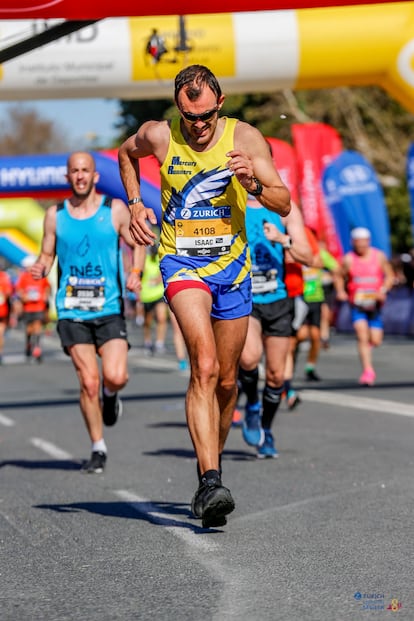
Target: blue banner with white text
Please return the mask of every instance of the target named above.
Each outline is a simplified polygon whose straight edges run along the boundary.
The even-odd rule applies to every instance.
[[[325,168],[322,178],[322,185],[326,201],[330,208],[345,252],[350,251],[350,231],[356,227],[365,227],[370,230],[372,245],[381,250],[389,257],[391,256],[391,248],[389,218],[383,191],[373,167],[360,153],[352,151],[344,151],[338,156]]]

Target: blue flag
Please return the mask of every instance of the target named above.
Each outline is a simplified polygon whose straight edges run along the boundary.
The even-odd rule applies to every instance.
[[[412,143],[409,148],[407,156],[407,183],[409,194],[410,199],[411,219],[411,229],[413,240],[414,238],[414,143]]]
[[[391,256],[391,248],[389,219],[383,191],[373,167],[361,154],[353,151],[344,151],[338,156],[325,168],[322,178],[322,185],[326,201],[331,210],[340,239],[345,252],[349,251],[351,247],[350,232],[354,227],[364,227],[370,230],[372,245],[381,250],[389,257]]]

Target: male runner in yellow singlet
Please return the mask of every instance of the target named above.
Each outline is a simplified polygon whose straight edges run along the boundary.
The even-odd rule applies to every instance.
[[[255,195],[262,205],[284,216],[290,212],[290,195],[274,166],[267,143],[259,131],[248,124],[234,119],[218,116],[224,100],[218,81],[209,69],[200,65],[192,65],[182,70],[175,78],[175,102],[180,116],[172,121],[147,121],[119,149],[120,170],[131,208],[130,232],[139,244],[153,245],[155,237],[150,224],[157,224],[154,212],[143,204],[140,194],[138,159],[153,154],[160,164],[162,205],[161,235],[159,252],[166,297],[180,325],[189,353],[191,375],[186,398],[187,423],[198,461],[199,486],[192,500],[192,510],[195,517],[202,518],[203,527],[222,526],[235,505],[230,491],[221,484],[221,456],[230,427],[237,393],[237,367],[246,336],[248,319],[252,306],[251,295],[250,258],[245,229],[245,212],[248,193]]]

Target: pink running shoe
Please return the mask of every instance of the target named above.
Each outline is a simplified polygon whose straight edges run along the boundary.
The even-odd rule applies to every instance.
[[[370,386],[374,385],[376,377],[376,373],[375,372],[372,368],[367,368],[362,374],[359,379],[359,384],[361,385]]]

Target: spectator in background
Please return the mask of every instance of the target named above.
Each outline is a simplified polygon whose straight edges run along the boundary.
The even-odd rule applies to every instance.
[[[338,301],[349,301],[351,308],[351,319],[357,339],[358,352],[362,369],[362,373],[359,379],[359,384],[369,386],[375,384],[376,374],[373,367],[372,354],[372,348],[378,346],[382,343],[384,330],[381,314],[381,310],[387,295],[394,283],[394,274],[390,263],[382,251],[371,246],[371,233],[366,227],[357,227],[351,231],[351,237],[353,249],[344,256],[342,263],[342,272],[338,280]]]
[[[411,291],[414,287],[414,249],[410,249],[409,251],[401,255],[401,260],[403,264],[403,271],[406,281],[407,286]]]
[[[404,287],[411,292],[413,288],[414,277],[413,276],[413,268],[412,264],[413,260],[411,254],[407,252],[408,253],[397,254],[392,257],[390,263],[394,273],[394,286],[398,288]]]
[[[33,277],[30,270],[36,261],[36,257],[30,255],[24,258],[21,266],[25,269],[19,276],[15,285],[16,296],[20,301],[22,305],[23,317],[25,324],[25,334],[26,338],[25,353],[27,359],[41,362],[42,358],[41,337],[44,326],[47,322],[48,306],[51,289],[48,279],[44,277],[38,279]]]

